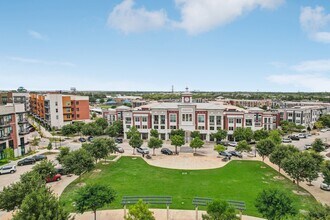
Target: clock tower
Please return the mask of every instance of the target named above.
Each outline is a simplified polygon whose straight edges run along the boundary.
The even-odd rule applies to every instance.
[[[188,87],[186,87],[186,91],[182,94],[182,103],[192,103],[192,93],[190,92],[189,91]]]

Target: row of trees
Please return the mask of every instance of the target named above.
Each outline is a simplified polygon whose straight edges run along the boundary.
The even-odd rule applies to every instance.
[[[63,126],[61,130],[62,135],[67,136],[78,134],[97,136],[103,135],[105,134],[110,136],[111,137],[117,137],[117,136],[122,134],[123,132],[123,125],[121,121],[117,121],[112,124],[113,125],[108,125],[107,119],[99,118],[94,121],[96,122],[87,123],[81,122],[77,122]]]

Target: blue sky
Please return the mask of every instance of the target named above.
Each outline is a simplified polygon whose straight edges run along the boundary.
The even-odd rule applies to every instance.
[[[0,89],[14,89],[22,85],[30,90],[57,90],[75,87],[79,90],[134,90],[171,90],[172,84],[176,90],[182,90],[187,86],[192,90],[217,91],[330,91],[330,0],[301,0],[297,1],[281,0],[170,0],[165,1],[143,0],[70,0],[45,1],[39,0],[25,0],[9,1],[0,1]]]

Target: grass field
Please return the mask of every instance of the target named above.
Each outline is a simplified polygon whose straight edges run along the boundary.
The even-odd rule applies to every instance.
[[[249,161],[232,161],[223,168],[216,169],[192,171],[168,169],[155,167],[149,165],[140,158],[122,157],[119,161],[106,165],[98,164],[96,169],[101,170],[100,172],[91,172],[84,175],[75,181],[67,187],[61,197],[61,200],[70,211],[74,211],[72,205],[73,198],[79,183],[99,183],[108,184],[116,190],[117,194],[117,198],[113,204],[109,207],[104,207],[104,209],[111,209],[122,208],[120,201],[123,195],[146,195],[173,196],[173,203],[169,208],[178,209],[193,209],[192,200],[195,196],[206,197],[228,200],[237,200],[246,202],[247,210],[243,213],[254,216],[260,216],[254,206],[254,202],[258,193],[267,188],[278,187],[286,191],[293,199],[296,207],[300,209],[306,209],[316,202],[314,198],[309,195],[299,196],[291,192],[299,188],[287,179],[278,180],[276,171],[261,162]],[[151,206],[149,207],[166,208],[161,206]]]

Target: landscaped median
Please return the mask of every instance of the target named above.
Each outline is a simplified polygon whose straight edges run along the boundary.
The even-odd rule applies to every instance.
[[[173,196],[173,203],[169,208],[191,210],[195,208],[192,204],[193,198],[197,196],[202,197],[207,197],[216,199],[244,201],[247,209],[244,214],[255,216],[261,216],[257,211],[254,205],[256,197],[263,189],[272,188],[279,188],[285,191],[292,198],[297,209],[306,210],[317,202],[308,192],[301,188],[299,188],[289,180],[280,175],[273,169],[262,162],[256,161],[232,161],[222,168],[206,170],[177,170],[155,167],[148,165],[145,161],[140,158],[130,157],[122,157],[118,161],[107,164],[100,162],[93,171],[85,174],[79,179],[76,180],[66,188],[61,197],[61,201],[65,203],[65,207],[74,213],[73,200],[75,194],[75,190],[83,185],[91,183],[100,183],[110,185],[117,193],[117,197],[114,203],[103,209],[117,209],[122,208],[121,200],[124,195],[137,196]],[[159,208],[166,208],[164,207],[151,205],[150,207]],[[302,192],[297,196],[296,191]]]

